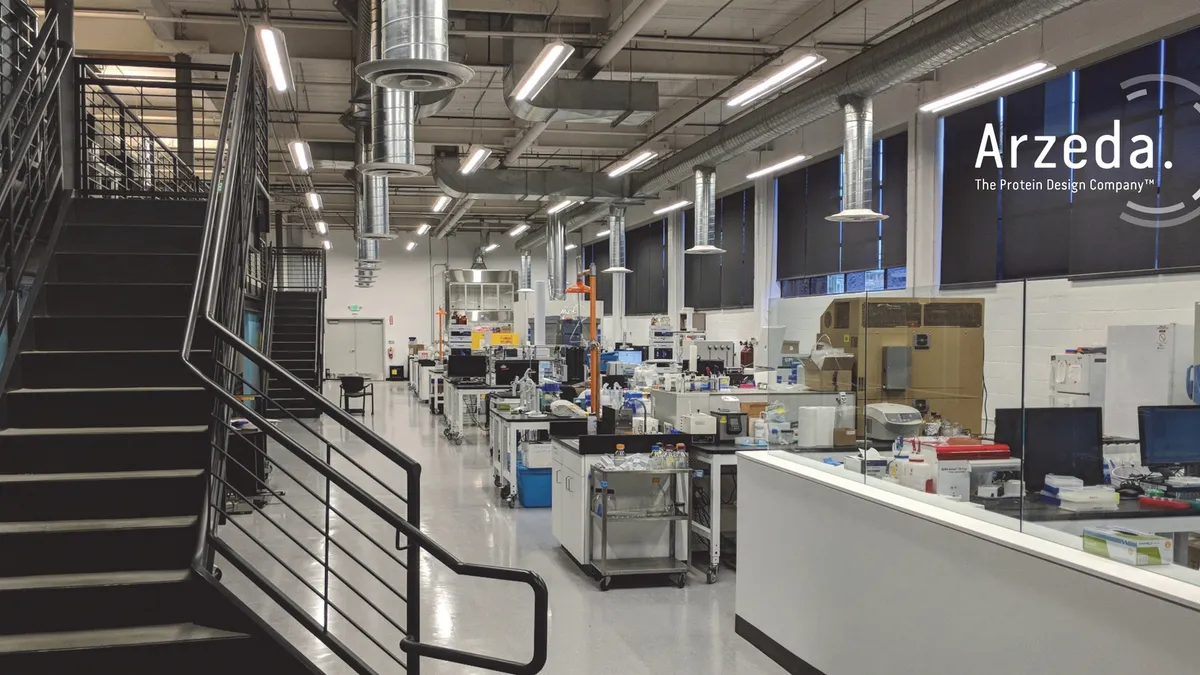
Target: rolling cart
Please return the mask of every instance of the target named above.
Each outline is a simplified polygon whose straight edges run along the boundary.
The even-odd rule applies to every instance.
[[[594,525],[588,527],[587,553],[598,578],[598,586],[601,591],[608,591],[614,576],[649,575],[671,575],[679,588],[685,587],[689,568],[689,560],[677,558],[677,523],[686,523],[685,533],[691,531],[691,469],[606,470],[594,465],[590,471],[589,494],[596,496],[598,489],[606,507],[599,509],[593,504],[590,510],[590,522],[599,526],[600,537],[599,558],[595,554],[591,539]],[[608,526],[630,522],[663,522],[669,528],[669,553],[665,556],[645,558],[628,558],[608,559]],[[669,481],[667,503],[654,507],[642,506],[609,510],[607,504],[609,478],[617,476],[641,476],[651,480],[664,479]]]

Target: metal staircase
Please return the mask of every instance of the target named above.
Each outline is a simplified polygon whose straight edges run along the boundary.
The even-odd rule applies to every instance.
[[[272,249],[274,267],[270,291],[273,295],[268,304],[271,309],[267,321],[270,331],[270,340],[263,351],[303,383],[315,390],[320,390],[323,377],[323,353],[325,286],[325,249],[292,247]],[[306,402],[302,393],[280,378],[270,377],[268,392],[271,398],[292,411],[297,417],[310,418],[319,416],[317,410]]]

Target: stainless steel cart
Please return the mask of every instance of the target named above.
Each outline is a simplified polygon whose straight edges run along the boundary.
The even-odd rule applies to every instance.
[[[595,495],[598,489],[605,489],[611,476],[629,476],[662,477],[670,481],[668,493],[670,499],[657,510],[640,507],[634,509],[609,511],[607,507],[607,491],[600,494],[606,507],[599,510],[590,501],[587,549],[589,562],[596,571],[600,591],[608,591],[613,577],[631,575],[674,575],[676,585],[681,588],[685,587],[689,566],[688,560],[677,558],[677,522],[687,523],[686,532],[691,532],[691,469],[607,470],[593,466],[590,472],[589,495]],[[669,555],[660,557],[608,559],[608,528],[610,523],[658,521],[667,523],[669,530]],[[592,524],[598,524],[600,532],[599,559],[595,554],[592,539]]]

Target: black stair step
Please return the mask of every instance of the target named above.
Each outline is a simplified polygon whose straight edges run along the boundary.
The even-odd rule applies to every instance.
[[[11,428],[0,430],[0,473],[31,473],[152,470],[208,467],[210,452],[210,438],[208,425],[190,426],[78,428]]]
[[[72,204],[73,208],[71,222],[85,224],[160,224],[192,227],[197,229],[203,226],[207,208],[207,200],[169,200],[157,199],[151,200],[77,199]]]
[[[54,257],[54,280],[69,282],[120,282],[145,283],[150,282],[193,283],[198,259],[197,253],[107,253],[75,252],[59,250]]]
[[[25,351],[20,356],[20,386],[27,388],[184,386],[196,384],[197,376],[184,364],[178,348],[159,350],[45,351]],[[211,351],[192,351],[191,361],[204,372],[210,372],[212,365]]]
[[[40,350],[90,350],[113,349],[125,350],[148,349],[181,349],[187,320],[182,311],[175,315],[143,316],[97,316],[93,311],[90,316],[34,316],[31,320],[34,346]],[[211,348],[214,333],[205,321],[197,325],[194,344],[201,349]]]
[[[211,675],[219,672],[234,675],[265,673],[273,675],[296,675],[317,672],[305,668],[271,640],[194,624],[165,624],[89,631],[71,631],[0,637],[0,672],[15,675],[71,675],[87,673],[154,675]]]
[[[65,226],[59,237],[59,250],[81,252],[150,253],[199,253],[203,231],[198,227],[174,225],[100,225],[71,223]]]
[[[88,316],[185,314],[191,306],[192,284],[148,284],[52,282],[47,284],[45,290],[45,314],[56,316]]]
[[[116,628],[187,621],[195,611],[189,570],[179,570],[101,573],[94,574],[47,575],[0,578],[0,603],[6,610],[0,614],[0,636],[18,634]]]
[[[178,569],[189,567],[196,540],[197,517],[167,517],[159,518],[114,520],[47,521],[0,523],[0,573],[0,577],[46,574],[65,574]]]
[[[4,401],[7,425],[11,427],[32,428],[113,427],[141,426],[151,424],[166,426],[177,426],[207,424],[211,418],[212,396],[200,387],[139,387],[130,388],[20,389],[9,392]]]
[[[62,521],[84,519],[181,516],[196,512],[202,502],[205,470],[197,468],[148,471],[120,471],[32,474],[0,474],[0,522]]]

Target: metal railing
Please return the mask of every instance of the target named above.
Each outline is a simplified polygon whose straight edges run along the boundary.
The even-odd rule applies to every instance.
[[[214,397],[209,482],[194,567],[210,575],[219,559],[230,565],[358,674],[395,671],[397,666],[418,674],[425,657],[508,673],[530,675],[540,672],[546,661],[548,634],[548,592],[542,579],[530,571],[464,563],[420,530],[421,466],[241,338],[246,253],[253,226],[253,204],[266,190],[266,86],[254,41],[249,34],[231,72],[202,243],[202,250],[181,356]],[[530,586],[534,602],[533,658],[524,664],[424,643],[421,639],[422,552],[461,576],[516,582]],[[328,418],[321,426],[311,426],[237,374],[243,358],[302,393],[306,402]],[[285,424],[277,428],[241,400],[245,387],[282,414]],[[229,419],[243,416],[263,431],[262,435],[230,432]],[[196,337],[199,330],[214,334],[211,360],[204,358]],[[286,494],[260,480],[261,465],[270,465],[274,483],[287,483]],[[254,515],[243,521],[229,505],[235,501],[246,503]],[[342,449],[331,437],[354,440],[353,455]],[[400,479],[379,479],[368,465],[385,475],[402,474]],[[265,451],[264,437],[275,443],[269,456]],[[276,503],[264,508],[264,498]]]
[[[49,265],[31,265],[53,248],[70,200],[62,187],[63,156],[61,150],[60,105],[62,76],[72,60],[73,48],[60,39],[58,13],[51,11],[34,37],[35,15],[22,3],[0,8],[0,116],[0,267],[3,271],[2,302],[0,306],[0,342],[4,345],[3,364],[0,368],[0,392],[7,386],[30,315],[22,311],[23,297],[34,297],[44,281]]]
[[[269,308],[268,322],[273,332],[275,324],[276,293],[283,292],[310,293],[314,295],[313,299],[315,312],[314,339],[315,344],[313,370],[315,374],[315,382],[321,382],[323,374],[323,332],[325,321],[326,271],[326,252],[324,248],[306,247],[282,247],[274,250],[273,284]],[[269,341],[264,343],[264,353],[271,354]]]
[[[78,192],[88,197],[205,199],[217,151],[217,137],[228,69],[224,66],[177,61],[173,62],[90,58],[76,58],[78,117]]]

